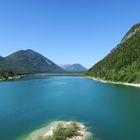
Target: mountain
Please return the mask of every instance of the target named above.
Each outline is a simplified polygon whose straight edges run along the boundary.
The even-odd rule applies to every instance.
[[[0,60],[4,59],[2,58],[4,57],[0,56]]]
[[[140,23],[135,25],[126,33],[126,34],[123,38],[120,44],[111,51],[107,56],[92,67],[86,74],[86,75],[90,75],[96,78],[99,78],[104,80],[115,81],[125,82],[132,83],[140,83]]]
[[[17,74],[24,74],[37,73],[54,72],[63,72],[63,70],[57,65],[53,62],[49,60],[49,59],[38,53],[32,50],[20,50],[6,57],[5,57],[1,60],[0,61],[0,68],[1,68],[7,71],[11,71]]]
[[[61,68],[68,72],[83,72],[87,70],[85,67],[80,64],[71,64],[73,65],[69,64],[63,64],[65,65],[60,65]]]

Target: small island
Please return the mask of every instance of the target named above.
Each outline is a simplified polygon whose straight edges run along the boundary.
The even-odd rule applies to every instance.
[[[52,124],[47,127],[45,127],[35,131],[28,136],[25,140],[87,140],[93,136],[87,129],[87,127],[83,124],[78,122],[72,121],[57,121],[52,123],[50,123]]]

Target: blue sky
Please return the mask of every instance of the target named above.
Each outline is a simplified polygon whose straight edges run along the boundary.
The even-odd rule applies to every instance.
[[[97,62],[109,53],[111,49],[117,45],[125,34],[133,24],[140,22],[140,1],[132,0],[0,0],[0,55],[5,56],[18,50],[23,49],[32,49],[44,55],[53,61],[58,64],[78,63],[82,64],[88,68]]]

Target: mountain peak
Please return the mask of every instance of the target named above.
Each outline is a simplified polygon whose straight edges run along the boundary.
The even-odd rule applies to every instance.
[[[30,49],[25,49],[27,50],[19,50],[15,52],[16,53],[38,53],[36,52],[35,51]],[[13,53],[13,54],[14,54],[14,53]]]
[[[87,70],[85,67],[80,64],[76,63],[74,64],[69,64],[59,65],[61,68],[68,72],[83,72]]]
[[[35,52],[35,51],[31,49],[28,49],[24,51],[31,52]]]
[[[38,53],[39,55],[39,53],[31,49],[26,49],[28,50],[24,50],[24,52],[29,53]]]
[[[20,50],[6,57],[1,61],[0,62],[0,67],[1,67],[6,70],[11,71],[15,73],[23,74],[34,73],[38,73],[55,72],[63,72],[63,71],[60,67],[50,60],[42,55],[32,50],[28,49],[29,50]]]
[[[134,35],[138,32],[140,31],[140,23],[138,23],[133,26],[132,27],[126,34],[122,40],[121,43],[123,43]]]

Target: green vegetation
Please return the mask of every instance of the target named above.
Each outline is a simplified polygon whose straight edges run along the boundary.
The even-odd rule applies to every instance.
[[[12,72],[10,72],[0,69],[0,79],[5,80],[9,79],[9,77],[14,77],[16,75]]]
[[[84,124],[73,121],[55,121],[57,122],[52,123],[48,126],[42,128],[34,131],[35,132],[30,133],[26,138],[24,136],[24,140],[68,140],[72,139],[77,140],[97,140],[96,136],[87,130],[86,126]]]
[[[90,70],[85,73],[85,75],[91,76],[105,80],[119,82],[138,83],[140,82],[140,30],[137,30],[137,33],[136,31],[134,35],[122,42],[112,51],[102,60],[93,66]],[[137,24],[131,28],[124,38],[131,34],[133,32],[137,29],[140,28],[140,24]]]
[[[48,136],[47,138],[41,139],[44,140],[67,140],[65,139],[70,138],[74,136],[78,136],[80,134],[78,132],[80,129],[77,125],[76,123],[72,122],[69,126],[65,127],[61,124],[58,125],[57,128],[53,130],[53,136]]]

